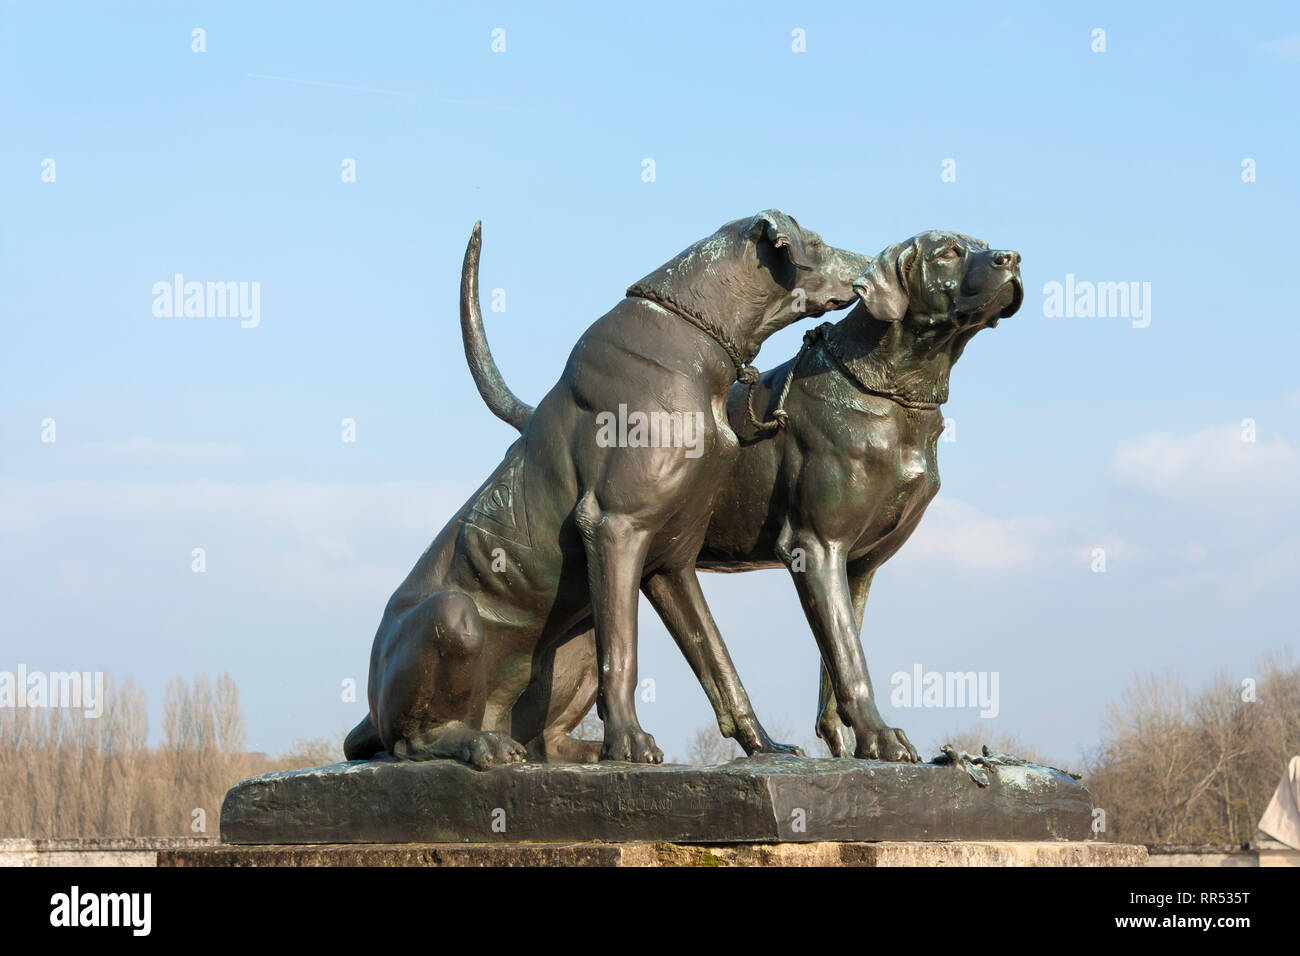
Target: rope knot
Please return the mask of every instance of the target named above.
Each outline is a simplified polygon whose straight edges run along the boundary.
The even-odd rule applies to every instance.
[[[806,331],[803,337],[803,347],[806,349],[816,345],[819,340],[825,337],[829,330],[833,327],[832,323],[827,322],[812,328]]]
[[[784,430],[789,427],[789,418],[784,406],[792,385],[796,371],[804,355],[816,342],[819,336],[824,334],[830,327],[830,322],[807,332],[804,337],[803,345],[791,364],[785,379],[770,420],[764,422],[758,418],[753,407],[755,385],[758,381],[757,370],[748,365],[745,370],[754,373],[752,382],[738,375],[738,380],[748,385],[746,400],[746,409],[750,423],[757,433],[767,433]]]

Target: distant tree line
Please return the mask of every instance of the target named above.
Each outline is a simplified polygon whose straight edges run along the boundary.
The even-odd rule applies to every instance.
[[[1194,692],[1175,676],[1138,677],[1120,699],[1109,706],[1100,745],[1087,757],[1084,781],[1093,793],[1095,805],[1107,811],[1105,837],[1113,841],[1155,844],[1242,844],[1254,838],[1258,822],[1293,756],[1300,753],[1300,669],[1288,655],[1265,658],[1255,669],[1255,676],[1241,680],[1220,676]]]
[[[201,675],[190,682],[178,678],[169,683],[164,698],[161,741],[157,747],[148,747],[148,719],[145,694],[129,680],[118,686],[106,680],[104,712],[98,717],[87,717],[81,709],[0,707],[0,836],[25,838],[217,835],[221,802],[228,788],[245,777],[270,770],[316,765],[342,759],[339,747],[326,740],[304,741],[276,759],[246,752],[245,731],[235,682],[225,673],[213,683]]]
[[[302,740],[276,758],[248,752],[236,685],[227,673],[212,683],[205,677],[172,680],[164,697],[160,743],[150,748],[145,694],[130,681],[106,685],[104,714],[93,719],[78,710],[0,707],[0,837],[96,837],[217,834],[223,794],[237,781],[257,773],[330,763],[342,759],[340,740]],[[1175,676],[1141,676],[1107,709],[1100,744],[1083,758],[1083,779],[1105,816],[1104,840],[1152,844],[1240,844],[1254,837],[1257,823],[1291,756],[1300,753],[1300,669],[1288,655],[1263,659],[1252,679],[1232,680],[1221,676],[1194,692]],[[982,745],[1041,763],[1054,763],[1021,738],[971,729],[945,738],[961,750],[977,753]],[[742,752],[712,726],[701,728],[690,742],[684,763],[711,764],[731,759]],[[599,740],[604,730],[593,712],[578,727],[577,736]],[[808,754],[825,755],[821,741],[803,741]],[[777,739],[793,739],[787,727],[773,727]]]

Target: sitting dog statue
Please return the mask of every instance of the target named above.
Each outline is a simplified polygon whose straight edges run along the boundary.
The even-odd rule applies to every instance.
[[[816,730],[835,756],[848,755],[847,728],[854,732],[856,757],[915,763],[918,755],[902,730],[888,726],[877,707],[859,635],[874,572],[907,541],[939,487],[936,454],[951,368],[973,335],[1017,311],[1023,299],[1018,252],[990,250],[985,242],[953,232],[929,231],[885,249],[853,284],[860,302],[843,320],[811,330],[797,357],[765,374],[753,389],[742,383],[731,388],[727,413],[733,429],[745,438],[717,497],[697,565],[704,570],[731,572],[785,566],[790,572],[823,659]],[[552,733],[568,733],[591,707],[594,670],[598,661],[590,632],[553,649],[524,698],[549,702]],[[506,421],[513,397],[491,386],[491,376],[501,381],[483,340],[477,303],[461,300],[467,355],[490,371],[478,383],[488,406]],[[699,607],[658,608],[666,623],[689,635],[691,623],[707,611],[694,591]],[[755,400],[783,428],[763,428],[753,410]]]
[[[627,297],[587,329],[572,351],[561,378],[533,411],[506,392],[507,412],[523,432],[495,471],[442,530],[389,601],[373,643],[368,684],[369,714],[344,741],[348,760],[387,752],[404,759],[457,758],[481,768],[525,759],[527,745],[549,760],[662,762],[662,753],[639,723],[635,709],[638,588],[644,588],[661,612],[668,605],[690,616],[680,647],[707,690],[719,716],[749,753],[798,751],[771,740],[758,721],[700,592],[695,569],[715,497],[740,449],[726,412],[728,389],[738,378],[753,383],[759,375],[751,363],[765,338],[797,319],[848,306],[867,258],[829,246],[776,209],[726,224],[630,288]],[[553,647],[590,630],[593,655],[590,671],[537,679]],[[594,697],[605,727],[599,747],[566,736],[584,713],[552,712],[552,688],[572,706]],[[547,688],[520,701],[531,682]]]

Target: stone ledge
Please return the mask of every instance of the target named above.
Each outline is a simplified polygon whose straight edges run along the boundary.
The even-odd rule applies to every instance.
[[[0,867],[128,866],[154,867],[160,850],[185,850],[214,846],[218,840],[214,837],[125,837],[121,838],[72,838],[0,839]]]
[[[369,844],[222,846],[160,851],[158,865],[168,867],[601,867],[746,867],[941,867],[964,866],[1027,867],[1132,867],[1145,865],[1148,853],[1143,846],[1087,842],[840,842],[728,844],[632,843],[613,844],[589,843]]]
[[[594,765],[521,764],[478,772],[454,761],[404,762],[389,760],[360,761],[298,771],[273,772],[240,782],[226,795],[221,814],[221,837],[224,844],[590,844],[681,843],[685,844],[955,841],[1087,841],[1092,835],[1092,801],[1087,789],[1059,770],[1030,764],[990,766],[891,763],[851,759],[754,757],[710,767],[605,763]]]

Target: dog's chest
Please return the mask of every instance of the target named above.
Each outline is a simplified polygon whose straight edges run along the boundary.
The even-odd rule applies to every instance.
[[[858,555],[880,547],[897,534],[910,534],[924,509],[937,493],[940,482],[937,463],[937,441],[942,429],[942,417],[936,412],[915,412],[900,408],[885,421],[877,423],[862,446],[849,507],[861,523],[853,553]]]

